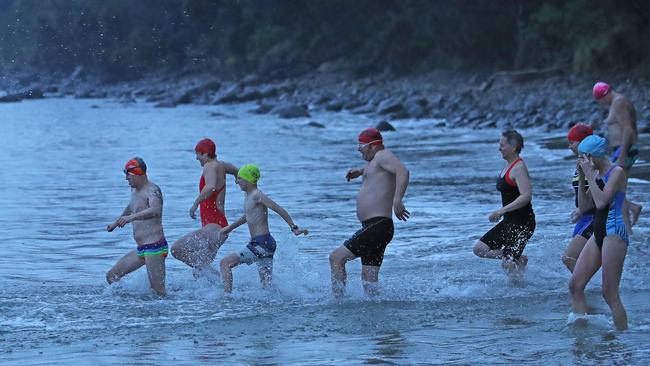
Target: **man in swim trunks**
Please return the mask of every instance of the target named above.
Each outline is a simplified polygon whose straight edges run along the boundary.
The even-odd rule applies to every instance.
[[[228,225],[224,212],[226,179],[226,173],[237,176],[237,168],[231,164],[216,159],[216,146],[212,140],[206,138],[198,142],[195,148],[196,158],[204,169],[199,184],[199,193],[188,213],[193,220],[196,216],[196,210],[200,209],[202,228],[191,232],[177,240],[171,248],[172,255],[179,260],[194,268],[193,274],[196,278],[206,269],[218,276],[218,272],[209,265],[213,262],[219,248],[225,240],[219,233],[222,228]]]
[[[610,159],[616,164],[624,168],[628,177],[631,168],[637,159],[638,149],[636,145],[638,137],[636,121],[637,117],[635,108],[628,98],[617,92],[608,84],[599,80],[594,86],[592,90],[593,97],[599,104],[608,108],[609,112],[606,120],[608,132],[608,142],[613,152]],[[638,219],[643,206],[636,203],[626,200],[623,209],[623,216],[629,233],[631,231],[631,227],[635,225]]]
[[[392,211],[399,220],[407,221],[410,214],[404,207],[403,198],[409,182],[409,172],[395,155],[384,147],[382,137],[379,131],[373,128],[369,128],[362,131],[358,138],[358,150],[363,158],[367,163],[364,167],[348,170],[346,177],[347,181],[363,176],[363,182],[357,198],[356,208],[357,216],[363,227],[342,245],[330,253],[329,257],[331,269],[332,290],[334,295],[338,297],[343,295],[347,279],[347,275],[345,267],[346,262],[361,256],[362,268],[361,275],[364,289],[367,295],[372,296],[377,292],[378,275],[383,260],[385,249],[392,239],[394,231]]]
[[[128,183],[132,189],[132,196],[131,201],[114,223],[107,225],[107,231],[112,232],[115,228],[124,227],[127,223],[132,223],[134,238],[138,248],[129,252],[116,263],[106,274],[106,279],[109,284],[119,281],[122,277],[146,264],[146,266],[151,288],[159,295],[165,295],[165,261],[168,251],[168,247],[163,230],[162,219],[163,196],[159,187],[148,179],[146,174],[147,166],[141,158],[135,157],[127,162],[124,169]]]
[[[273,259],[276,248],[276,242],[269,230],[268,219],[268,208],[279,214],[289,226],[294,235],[307,234],[307,230],[301,230],[293,221],[288,212],[258,189],[257,184],[260,177],[260,170],[254,165],[248,164],[239,169],[237,183],[245,194],[244,208],[245,214],[235,222],[221,230],[221,235],[226,236],[234,229],[247,222],[251,238],[247,246],[241,252],[224,257],[221,262],[221,270],[225,293],[232,292],[233,281],[232,276],[232,268],[242,263],[249,264],[257,263],[261,283],[265,288],[270,285],[272,277]]]

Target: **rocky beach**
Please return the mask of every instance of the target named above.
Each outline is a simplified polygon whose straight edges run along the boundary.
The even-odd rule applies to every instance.
[[[441,121],[431,127],[512,128],[540,127],[547,131],[565,130],[577,122],[584,122],[600,129],[606,112],[592,100],[590,91],[595,79],[556,72],[543,71],[480,73],[454,73],[441,71],[402,77],[382,74],[359,78],[343,73],[314,71],[298,77],[269,80],[254,74],[235,80],[225,80],[206,73],[197,74],[159,73],[135,81],[121,82],[105,82],[78,67],[72,74],[64,77],[48,76],[38,73],[26,73],[16,77],[4,76],[0,82],[0,86],[4,91],[0,98],[0,102],[18,102],[25,99],[68,96],[79,98],[111,98],[123,103],[147,102],[161,108],[171,108],[185,104],[212,105],[221,104],[254,103],[251,113],[276,115],[282,118],[309,118],[314,110],[343,111],[373,117],[377,123],[403,119],[418,119],[433,118]],[[633,80],[620,78],[607,79],[615,89],[629,97],[637,108],[639,132],[650,132],[647,121],[650,116],[650,83],[645,80]],[[320,121],[313,121],[313,126],[321,125]]]

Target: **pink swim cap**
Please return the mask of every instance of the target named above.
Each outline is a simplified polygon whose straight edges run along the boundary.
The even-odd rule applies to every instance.
[[[599,100],[606,96],[611,90],[611,89],[610,85],[604,82],[600,81],[595,83],[592,90],[593,97],[597,100]]]

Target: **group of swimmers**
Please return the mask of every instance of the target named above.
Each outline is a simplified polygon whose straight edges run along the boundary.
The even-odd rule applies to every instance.
[[[628,99],[603,82],[597,82],[592,89],[594,99],[610,109],[607,119],[608,139],[594,135],[590,126],[581,123],[574,125],[568,133],[569,147],[578,157],[573,181],[576,208],[570,219],[576,224],[571,241],[561,259],[572,273],[569,286],[574,314],[587,314],[584,292],[587,283],[601,266],[603,270],[603,295],[612,312],[616,329],[627,329],[627,317],[619,295],[619,285],[631,228],[637,221],[642,207],[625,199],[628,172],[636,160],[637,148],[636,112]],[[225,292],[231,292],[233,286],[232,269],[240,264],[257,264],[261,283],[267,287],[271,282],[276,242],[269,230],[268,209],[278,213],[285,221],[294,235],[307,235],[308,231],[295,224],[288,212],[261,191],[257,185],[261,172],[255,165],[247,164],[238,169],[232,164],[216,159],[216,146],[211,139],[202,139],[195,147],[196,158],[203,168],[198,194],[188,213],[193,218],[199,208],[202,227],[178,239],[171,247],[172,256],[193,268],[195,277],[204,272],[219,272],[211,266],[220,247],[235,228],[247,223],[251,240],[241,251],[225,256],[220,263],[220,273]],[[347,280],[345,263],[360,256],[362,265],[361,277],[365,292],[369,295],[376,293],[379,273],[385,250],[394,234],[393,214],[400,220],[406,221],[411,213],[404,207],[403,198],[409,183],[409,172],[395,155],[384,146],[382,134],[374,128],[367,128],[358,135],[358,149],[366,165],[348,170],[345,178],[349,181],[363,176],[363,183],[357,196],[356,211],[362,228],[329,255],[333,295],[342,296]],[[504,269],[509,275],[520,276],[529,261],[523,252],[536,227],[532,203],[532,186],[526,165],[519,155],[524,146],[524,139],[517,131],[509,130],[502,134],[498,148],[507,164],[498,177],[496,187],[501,194],[502,207],[491,213],[487,219],[498,223],[475,243],[474,252],[478,257],[500,259]],[[124,172],[132,191],[131,201],[118,218],[106,228],[110,232],[131,222],[137,249],[125,254],[105,276],[109,284],[117,281],[145,264],[152,289],[160,295],[165,295],[165,260],[169,250],[162,226],[163,197],[160,188],[148,179],[145,161],[136,157],[126,163]],[[226,174],[236,176],[236,182],[245,194],[243,215],[230,225],[224,213]],[[613,153],[608,159],[608,142]]]
[[[619,294],[619,286],[628,245],[631,228],[637,221],[643,206],[626,200],[627,177],[638,156],[637,142],[636,113],[631,102],[623,95],[614,91],[609,84],[597,81],[592,90],[594,99],[610,110],[606,119],[608,139],[593,134],[592,127],[582,123],[575,124],[568,132],[569,149],[577,156],[573,185],[575,192],[575,209],[571,215],[571,220],[575,225],[571,241],[561,259],[571,273],[569,284],[573,311],[571,317],[584,322],[587,309],[584,292],[586,285],[597,271],[602,267],[602,294],[612,312],[615,327],[620,330],[627,329],[627,315]],[[489,215],[489,221],[501,221],[475,243],[474,252],[478,257],[501,259],[503,268],[512,276],[520,276],[528,261],[523,251],[535,228],[535,217],[532,207],[532,188],[526,165],[519,155],[524,145],[524,138],[514,130],[502,133],[499,150],[507,164],[498,177],[497,188],[502,198],[502,207]]]
[[[189,215],[194,218],[199,208],[202,227],[178,239],[171,247],[172,256],[193,268],[195,278],[206,272],[218,272],[211,266],[220,247],[225,242],[230,232],[247,222],[251,240],[240,252],[225,256],[220,263],[220,275],[226,292],[232,292],[232,269],[240,264],[257,264],[262,286],[268,286],[272,278],[273,259],[276,249],[276,241],[270,233],[268,221],[268,208],[281,215],[294,235],[307,235],[309,231],[296,225],[288,212],[261,191],[257,185],[260,178],[260,169],[255,165],[247,164],[238,169],[230,163],[218,160],[216,156],[216,146],[211,139],[203,139],[195,145],[195,154],[203,169],[199,184],[199,193],[189,211]],[[368,293],[374,293],[385,250],[393,235],[393,211],[399,220],[408,220],[409,214],[402,201],[409,179],[409,172],[392,152],[384,148],[382,134],[374,128],[367,128],[359,136],[358,150],[367,162],[365,166],[349,170],[345,176],[348,181],[363,176],[363,183],[357,198],[357,215],[362,225],[361,229],[330,255],[333,292],[342,295],[346,282],[345,262],[361,256],[364,287]],[[152,290],[161,295],[165,295],[165,262],[169,249],[163,230],[162,219],[163,196],[159,187],[148,179],[146,163],[140,158],[136,157],[125,163],[124,172],[132,191],[131,201],[114,223],[107,226],[108,232],[132,222],[134,238],[137,244],[137,249],[126,254],[107,273],[106,278],[109,284],[119,281],[123,276],[145,265]],[[241,190],[245,193],[244,214],[230,225],[224,213],[226,174],[234,175]]]

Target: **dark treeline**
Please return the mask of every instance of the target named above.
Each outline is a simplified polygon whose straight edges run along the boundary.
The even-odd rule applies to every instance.
[[[78,66],[113,79],[133,79],[149,72],[164,70],[203,71],[232,75],[254,72],[271,77],[289,76],[316,69],[353,71],[359,75],[387,71],[398,74],[420,72],[434,69],[479,70],[542,68],[562,67],[574,72],[606,70],[615,72],[648,74],[647,61],[650,54],[650,1],[584,0],[567,1],[511,0],[230,0],[0,0],[0,61],[3,71],[34,69],[52,72],[69,72]]]

